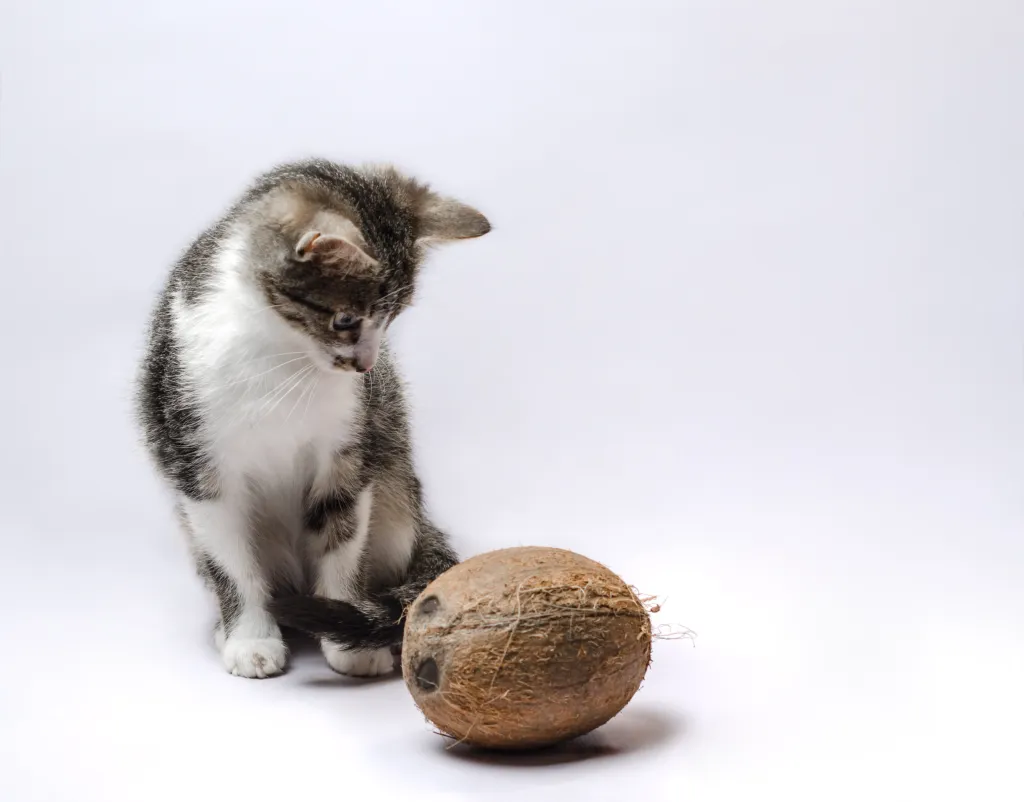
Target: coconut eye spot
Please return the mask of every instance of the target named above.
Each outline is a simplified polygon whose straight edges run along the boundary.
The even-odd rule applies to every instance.
[[[440,682],[440,673],[436,661],[432,658],[428,658],[421,663],[416,671],[416,682],[420,689],[429,692],[437,690]]]
[[[429,596],[419,604],[419,612],[423,614],[431,614],[437,611],[440,606],[440,602],[436,596]]]

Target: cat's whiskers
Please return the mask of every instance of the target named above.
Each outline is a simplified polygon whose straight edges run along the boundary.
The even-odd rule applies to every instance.
[[[312,373],[316,370],[316,366],[310,366],[300,377],[295,380],[290,388],[276,401],[267,414],[268,416],[273,413],[276,408],[289,396],[298,388],[312,381]],[[299,392],[299,400],[301,400],[304,390]]]
[[[286,389],[275,397],[261,408],[256,423],[269,417],[286,397],[298,386],[309,373],[317,368],[312,364],[301,369],[295,374],[291,380],[286,380],[283,384],[287,385]],[[269,403],[269,409],[265,408]]]
[[[305,354],[308,351],[300,350],[288,352],[280,352],[272,354],[258,354],[254,355],[251,351],[243,353],[239,358],[228,363],[225,367],[232,367],[260,360],[278,358],[284,356],[289,356]]]
[[[297,397],[292,407],[289,411],[286,417],[286,421],[290,420],[291,416],[302,401],[304,396],[309,393],[319,376],[308,376],[303,378],[301,384],[305,385]]]
[[[322,374],[318,372],[314,377],[312,384],[312,388],[307,396],[306,403],[302,417],[302,421],[304,422],[309,411],[310,402],[317,389],[321,379]]]
[[[385,300],[398,293],[408,289],[411,289],[412,285],[408,284],[400,287],[390,292],[378,299],[378,303]]]
[[[279,382],[278,382],[273,390],[263,396],[251,406],[255,409],[259,405],[256,410],[257,416],[262,417],[264,411],[291,387],[294,381],[303,375],[310,366],[303,366],[292,371]]]
[[[255,309],[251,311],[250,316],[253,315],[262,313],[274,309],[281,308],[289,304],[283,303],[278,304],[273,304],[265,306]]]
[[[383,406],[387,398],[388,386],[386,382],[385,370],[383,368],[375,371],[377,374],[379,388],[377,406],[378,409]]]
[[[268,403],[297,375],[308,368],[314,366],[310,365],[290,372],[280,381],[275,384],[270,390],[260,397],[248,404],[244,405],[236,419],[244,419],[255,411],[257,421],[259,418],[259,414]]]
[[[281,357],[302,355],[308,352],[303,351],[281,352],[273,354],[260,354],[254,355],[252,351],[248,350],[244,350],[241,354],[234,358],[219,366],[222,373],[232,372],[239,368],[264,360],[276,359]]]
[[[218,391],[224,390],[242,383],[250,383],[287,365],[307,359],[308,355],[302,355],[274,365],[268,369],[256,374],[244,376],[240,378],[221,385],[216,386],[210,389]],[[248,364],[259,359],[255,360],[251,360]]]

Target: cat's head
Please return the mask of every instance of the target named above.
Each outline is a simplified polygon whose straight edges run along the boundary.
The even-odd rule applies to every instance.
[[[480,212],[460,202],[439,195],[390,168],[356,169],[323,162],[312,162],[283,167],[264,178],[255,209],[252,243],[260,289],[276,314],[302,339],[311,358],[324,370],[368,372],[376,361],[385,329],[412,302],[419,266],[429,244],[481,236],[490,230],[490,224]]]

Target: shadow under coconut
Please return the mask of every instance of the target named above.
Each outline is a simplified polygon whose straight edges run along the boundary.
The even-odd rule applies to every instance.
[[[650,750],[658,750],[684,735],[686,731],[685,720],[654,709],[643,707],[629,707],[599,729],[570,741],[552,746],[526,751],[506,751],[486,749],[449,741],[441,743],[440,749],[455,759],[480,764],[515,767],[550,766],[618,756]]]

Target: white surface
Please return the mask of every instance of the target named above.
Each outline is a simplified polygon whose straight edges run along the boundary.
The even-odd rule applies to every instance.
[[[1024,9],[1019,2],[810,1],[678,3],[293,2],[65,3],[5,3],[0,31],[0,222],[4,263],[0,619],[0,798],[8,802],[210,799],[471,799],[504,794],[540,799],[832,800],[1021,799],[1024,702],[1024,236]],[[433,509],[466,554],[522,542],[568,546],[607,563],[633,583],[666,599],[660,620],[694,628],[696,642],[659,642],[647,684],[623,715],[585,744],[544,759],[487,762],[447,751],[418,716],[400,682],[353,683],[333,675],[312,648],[280,679],[253,681],[226,676],[207,638],[213,612],[191,574],[169,510],[125,420],[128,385],[152,296],[177,252],[261,168],[309,152],[341,159],[391,159],[483,209],[496,225],[492,235],[436,254],[418,307],[402,321],[397,344],[415,395],[419,462]]]

